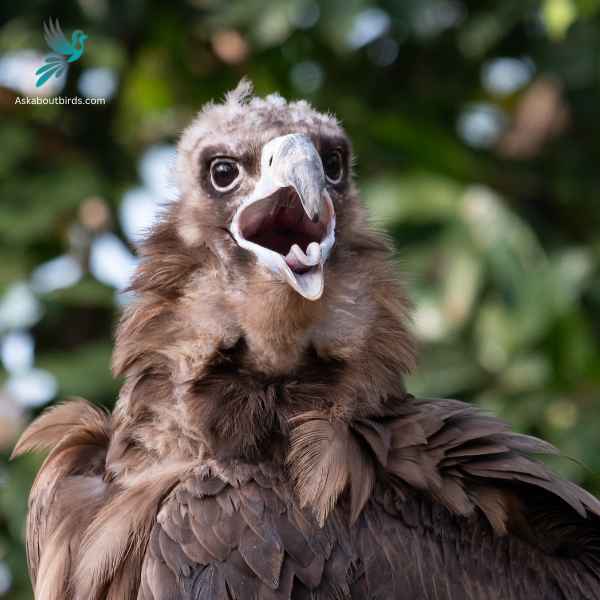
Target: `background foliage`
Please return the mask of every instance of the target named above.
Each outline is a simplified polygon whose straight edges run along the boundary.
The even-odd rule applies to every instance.
[[[0,595],[16,600],[32,598],[26,574],[23,533],[27,494],[40,456],[8,462],[9,451],[23,425],[48,403],[76,393],[110,407],[119,387],[109,374],[111,336],[126,280],[134,264],[133,243],[159,203],[174,195],[167,182],[176,137],[201,104],[233,87],[244,73],[253,80],[259,94],[277,90],[289,97],[308,97],[318,108],[336,111],[354,140],[360,186],[375,218],[393,234],[416,307],[414,326],[422,344],[420,368],[409,384],[415,393],[456,397],[473,401],[502,415],[518,429],[549,438],[574,460],[560,459],[555,467],[599,493],[600,449],[600,355],[596,346],[600,330],[600,169],[600,29],[599,0],[395,0],[259,0],[187,0],[175,4],[150,0],[38,0],[4,3],[0,17],[0,539]],[[33,73],[45,54],[41,21],[57,16],[67,34],[78,27],[90,35],[83,59],[72,66],[66,82],[56,81],[42,93],[107,97],[104,106],[30,106],[15,104],[15,98],[34,94]]]

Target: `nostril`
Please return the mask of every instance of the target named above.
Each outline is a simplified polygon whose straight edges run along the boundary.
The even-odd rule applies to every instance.
[[[269,168],[272,164],[273,160],[273,155],[272,155],[269,160]]]

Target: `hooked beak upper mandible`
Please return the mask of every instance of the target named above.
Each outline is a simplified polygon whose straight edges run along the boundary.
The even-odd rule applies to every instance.
[[[321,159],[313,143],[309,137],[303,134],[295,133],[276,138],[272,154],[267,153],[268,166],[271,170],[271,177],[283,187],[290,186],[294,188],[308,217],[316,223],[323,211],[324,199],[323,193],[326,187],[326,182]]]

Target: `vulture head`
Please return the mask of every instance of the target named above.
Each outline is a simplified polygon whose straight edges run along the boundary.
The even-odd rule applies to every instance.
[[[133,308],[127,311],[118,341],[115,363],[119,375],[139,359],[144,349],[144,361],[158,352],[177,376],[196,378],[213,357],[240,343],[247,349],[242,359],[244,366],[267,375],[286,375],[303,366],[309,354],[344,362],[364,351],[367,338],[378,335],[373,323],[386,321],[386,334],[400,334],[397,362],[404,371],[411,362],[410,340],[403,326],[404,297],[390,266],[388,241],[370,227],[352,179],[352,153],[350,140],[334,116],[317,112],[306,101],[288,102],[276,94],[261,98],[253,96],[250,83],[244,80],[219,104],[207,104],[183,134],[179,143],[176,176],[180,196],[139,249],[143,261],[132,287],[139,294]]]
[[[317,301],[323,296],[328,262],[336,242],[336,221],[352,209],[356,197],[350,179],[350,145],[347,137],[334,118],[317,113],[305,102],[287,104],[280,96],[271,96],[266,99],[248,99],[249,86],[244,83],[228,97],[226,105],[208,106],[184,134],[180,144],[179,172],[184,191],[182,201],[186,206],[186,219],[179,229],[183,240],[190,244],[207,243],[228,273],[231,282],[244,282],[243,289],[255,297],[276,287],[284,300],[286,296],[296,295],[308,301]],[[209,222],[213,231],[205,230]],[[347,237],[352,232],[339,232]]]

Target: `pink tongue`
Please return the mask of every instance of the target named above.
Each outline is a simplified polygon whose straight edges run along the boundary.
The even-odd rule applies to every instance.
[[[293,244],[285,257],[286,262],[293,271],[297,273],[303,273],[309,270],[318,264],[320,257],[320,247],[318,243],[313,241],[307,247],[305,253],[297,244]]]
[[[289,255],[285,257],[285,260],[290,269],[296,273],[301,274],[309,271],[312,267],[304,264],[295,257]]]

